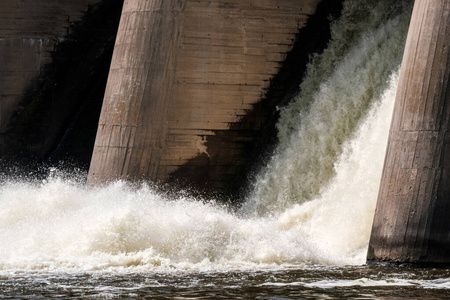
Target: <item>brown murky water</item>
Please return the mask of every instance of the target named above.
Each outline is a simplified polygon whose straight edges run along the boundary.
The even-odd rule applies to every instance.
[[[450,298],[450,269],[421,269],[405,267],[390,267],[370,266],[335,268],[316,266],[297,268],[274,269],[270,270],[210,272],[177,271],[160,273],[94,272],[81,274],[57,273],[49,273],[45,274],[37,272],[3,274],[0,278],[0,299],[38,299],[49,298],[72,299],[134,299],[138,298],[159,299],[278,299],[375,299],[383,298],[392,299],[406,298],[435,299]]]

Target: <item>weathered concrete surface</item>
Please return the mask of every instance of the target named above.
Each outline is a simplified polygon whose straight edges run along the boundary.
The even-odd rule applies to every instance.
[[[0,5],[0,123],[0,133],[4,133],[26,90],[41,72],[45,65],[51,63],[51,54],[57,44],[63,40],[69,33],[71,24],[79,20],[88,9],[88,5],[100,0],[66,0],[62,1],[54,0],[1,0]]]
[[[123,0],[83,1],[68,0],[60,1],[43,0],[38,3],[27,1],[9,1],[1,2],[0,33],[3,39],[0,43],[0,60],[2,64],[0,71],[0,119],[2,123],[0,133],[0,175],[5,172],[9,176],[12,169],[25,174],[36,172],[37,168],[46,163],[61,165],[61,161],[70,162],[78,167],[87,170],[91,156],[110,63],[121,12]]]
[[[403,60],[387,151],[368,254],[368,261],[382,261],[404,263],[435,264],[450,264],[450,110],[450,1],[434,0],[416,0],[414,8]]]
[[[113,58],[89,174],[88,183],[99,183],[122,178],[133,180],[140,179],[162,182],[183,179],[172,175],[182,166],[189,162],[194,177],[200,165],[212,170],[205,179],[210,186],[219,187],[237,175],[240,165],[244,164],[242,157],[245,142],[252,138],[261,125],[262,111],[244,122],[238,123],[261,99],[272,78],[276,73],[291,47],[300,28],[304,26],[309,16],[315,13],[319,0],[267,0],[263,1],[245,0],[224,1],[220,0],[206,1],[202,0],[160,1],[126,0],[124,6]],[[221,149],[213,153],[206,141],[207,137],[216,137]],[[231,130],[237,133],[225,138],[217,135]],[[189,170],[180,175],[189,177]]]

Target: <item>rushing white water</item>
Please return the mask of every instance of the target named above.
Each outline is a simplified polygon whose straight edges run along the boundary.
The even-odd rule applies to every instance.
[[[120,182],[101,188],[89,189],[67,180],[55,178],[38,185],[13,182],[2,184],[0,192],[0,269],[88,270],[123,268],[136,270],[171,269],[207,269],[268,267],[272,265],[287,265],[307,263],[336,264],[364,264],[367,243],[383,158],[396,84],[395,76],[380,104],[374,107],[354,139],[346,143],[344,153],[337,165],[339,172],[333,182],[320,198],[302,205],[296,205],[279,216],[247,218],[235,215],[222,207],[185,198],[167,199],[146,186],[135,190]]]
[[[373,103],[377,102],[389,83],[389,77],[400,64],[409,20],[408,1],[364,1],[345,1],[343,17],[333,28],[332,40],[327,50],[309,66],[307,79],[301,85],[302,91],[290,105],[282,110],[278,126],[280,142],[274,155],[267,168],[259,177],[256,183],[253,197],[247,204],[246,210],[254,210],[258,214],[271,214],[282,211],[293,204],[310,200],[319,195],[336,173],[335,162],[342,153],[344,143],[352,136]]]
[[[398,14],[402,9],[390,9],[387,1],[379,1],[376,9],[367,1],[347,1],[346,9],[363,9],[357,3],[366,3],[380,19],[376,22],[359,10],[360,22],[374,26],[363,30],[338,50],[332,46],[312,65],[308,73],[318,73],[320,68],[326,70],[316,92],[309,92],[312,98],[300,105],[298,101],[284,111],[279,128],[287,128],[281,134],[281,143],[277,154],[257,185],[255,194],[238,214],[223,206],[187,198],[172,199],[157,193],[149,187],[133,188],[122,182],[117,182],[106,187],[88,188],[70,180],[54,177],[38,184],[10,180],[0,184],[0,272],[16,272],[20,270],[54,272],[104,270],[118,271],[181,270],[214,270],[274,268],[307,264],[342,265],[364,263],[371,224],[383,162],[397,81],[397,71],[405,36],[409,11]],[[311,160],[321,171],[312,171],[303,163]],[[349,21],[352,12],[344,11],[343,20]],[[286,183],[294,184],[301,189],[286,189]],[[333,32],[343,32],[336,23]],[[308,192],[302,192],[302,186],[307,186]],[[327,62],[328,67],[316,67]],[[318,79],[312,75],[309,83]],[[293,125],[298,118],[302,121],[297,125]]]

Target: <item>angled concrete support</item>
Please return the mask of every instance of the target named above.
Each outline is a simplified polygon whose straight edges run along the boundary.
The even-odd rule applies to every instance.
[[[368,261],[379,261],[399,263],[450,265],[450,94],[450,0],[416,0],[406,44],[386,156],[368,254]]]
[[[168,108],[172,97],[172,86],[175,73],[175,64],[183,23],[183,12],[185,1],[171,0],[126,0],[124,4],[113,56],[95,143],[88,179],[88,183],[104,182],[121,178],[140,179],[140,178],[155,179],[158,168],[159,161],[163,152],[167,127]]]

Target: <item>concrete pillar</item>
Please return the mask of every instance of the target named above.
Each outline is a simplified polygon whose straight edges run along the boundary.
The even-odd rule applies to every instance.
[[[450,264],[450,114],[450,4],[450,0],[416,0],[413,12],[404,55],[386,156],[368,253],[368,261],[444,265]]]
[[[320,0],[268,0],[264,1],[248,0],[182,0],[125,0],[113,57],[89,173],[88,184],[103,183],[121,178],[173,183],[205,190],[220,190],[241,175],[245,166],[250,146],[261,131],[263,115],[261,101],[273,77],[277,74],[293,44],[300,29],[305,27],[310,16],[315,14]]]
[[[183,27],[183,13],[185,1],[173,0],[126,0],[124,4],[113,56],[101,114],[88,179],[89,183],[105,182],[109,180],[121,178],[138,179],[142,178],[154,179],[164,147],[167,130],[167,112],[171,99],[173,78],[175,73],[175,61],[180,41],[180,32]]]

